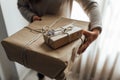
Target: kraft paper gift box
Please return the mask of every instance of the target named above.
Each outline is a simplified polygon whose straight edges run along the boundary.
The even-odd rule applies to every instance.
[[[64,71],[67,66],[71,56],[72,50],[77,44],[81,44],[81,40],[77,40],[69,44],[55,50],[49,47],[44,43],[44,39],[42,33],[42,27],[49,26],[49,28],[53,28],[53,29],[57,28],[61,26],[64,26],[73,22],[74,21],[74,25],[82,28],[83,29],[87,29],[88,23],[88,22],[74,20],[70,19],[61,17],[61,18],[57,16],[43,16],[42,19],[42,21],[36,21],[32,23],[16,33],[9,37],[3,40],[2,43],[3,46],[9,59],[9,60],[17,62],[27,67],[35,70],[42,73],[47,76],[51,78],[55,78],[57,76],[62,72]]]
[[[82,31],[80,30],[83,30],[79,27],[75,26],[74,25],[70,23],[70,24],[63,26],[59,28],[50,30],[45,33],[44,36],[45,43],[49,46],[54,49],[56,49],[65,45],[71,42],[76,40],[77,39],[81,38],[82,36]]]

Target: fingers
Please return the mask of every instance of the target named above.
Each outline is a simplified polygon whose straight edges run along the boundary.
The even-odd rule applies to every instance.
[[[95,32],[87,31],[83,30],[82,32],[85,37],[85,39],[83,43],[79,48],[78,53],[79,54],[83,53],[90,44],[96,39],[98,35],[97,36]]]
[[[91,43],[93,41],[89,40],[85,40],[85,42],[79,47],[78,54],[79,54],[83,53],[86,49]]]
[[[41,17],[37,16],[33,16],[33,21],[41,21]]]

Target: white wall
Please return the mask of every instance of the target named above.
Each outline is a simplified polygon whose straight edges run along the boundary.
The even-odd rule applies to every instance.
[[[11,35],[16,32],[22,28],[29,23],[27,23],[27,22],[21,15],[17,8],[17,0],[1,0],[1,5],[3,13],[3,14],[5,21],[6,26],[8,34],[9,35]]]
[[[17,0],[0,0],[0,4],[1,6],[4,19],[7,31],[8,35],[9,36],[13,34],[21,29],[25,26],[29,24],[28,23],[21,15],[17,8]],[[20,80],[22,80],[27,73],[28,71],[29,73],[29,69],[24,67],[25,66],[19,65],[21,64],[16,63],[16,65],[19,77],[20,77]]]
[[[88,17],[83,10],[79,4],[75,1],[74,0],[73,4],[71,16],[72,20],[73,19],[85,21],[89,21],[89,18]]]
[[[15,65],[13,62],[9,61],[2,46],[1,43],[0,43],[0,76],[2,80],[18,80],[18,76]],[[5,39],[3,38],[7,37],[7,33],[4,21],[2,12],[1,7],[0,5],[0,42],[3,40],[1,39]]]

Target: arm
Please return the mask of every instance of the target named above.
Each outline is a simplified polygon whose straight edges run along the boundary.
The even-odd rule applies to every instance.
[[[76,0],[82,7],[84,11],[85,11],[88,16],[90,20],[89,29],[89,31],[83,30],[83,35],[85,35],[85,39],[86,38],[83,44],[79,47],[78,54],[80,54],[85,51],[88,46],[95,40],[96,40],[102,29],[101,28],[102,23],[101,18],[101,16],[99,10],[98,5],[95,1],[91,0]]]
[[[97,2],[96,2],[93,0],[76,0],[82,7],[85,12],[88,16],[90,20],[89,30],[92,31],[94,29],[98,29],[101,33],[101,26],[102,24],[100,12],[98,6]]]
[[[24,18],[30,22],[34,21],[33,20],[33,18],[32,20],[33,16],[36,16],[36,14],[30,10],[27,0],[18,0],[18,4],[17,2],[18,8]]]

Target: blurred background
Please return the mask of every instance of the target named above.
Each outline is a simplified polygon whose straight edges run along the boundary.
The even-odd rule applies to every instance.
[[[80,56],[82,56],[81,60],[80,75],[80,79],[83,80],[120,80],[120,56],[120,13],[120,0],[95,0],[98,2],[99,6],[102,16],[102,25],[103,29],[98,40],[91,44],[85,53]],[[25,26],[29,24],[28,23],[21,15],[17,8],[17,0],[0,0],[0,41],[5,38],[13,34],[21,29]],[[17,63],[12,62],[8,60],[4,51],[1,45],[0,46],[0,80],[37,80],[36,73],[36,72]],[[73,6],[71,18],[74,19],[86,21],[89,21],[88,17],[86,15],[79,5],[79,4],[74,1]],[[93,49],[93,47],[96,47],[96,49]],[[46,80],[49,80],[49,78],[46,78]]]

